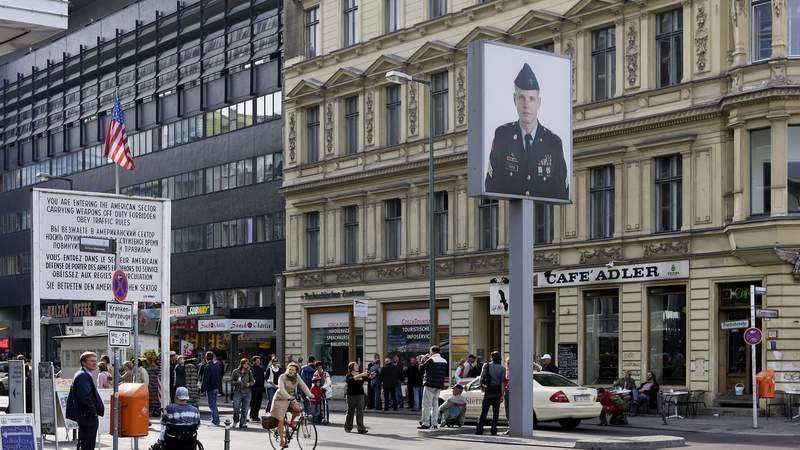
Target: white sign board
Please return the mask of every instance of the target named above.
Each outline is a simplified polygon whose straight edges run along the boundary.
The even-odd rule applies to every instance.
[[[8,360],[8,388],[9,396],[8,413],[25,413],[25,365],[23,360]]]
[[[34,432],[35,417],[31,414],[6,414],[0,416],[0,450],[36,450],[36,436]]]
[[[115,269],[114,254],[86,253],[79,250],[80,237],[116,239],[120,268],[128,274],[128,301],[162,301],[165,295],[163,290],[164,266],[164,204],[162,200],[76,192],[33,189],[34,203],[33,231],[39,247],[34,248],[34,267],[30,270],[38,272],[39,298],[52,299],[105,301],[111,298],[111,277]]]
[[[109,347],[122,347],[126,348],[131,346],[131,332],[127,330],[120,330],[108,329],[108,343]]]
[[[133,326],[133,303],[127,302],[106,302],[106,325],[110,328],[122,328],[130,330]]]
[[[529,48],[488,41],[473,41],[468,48],[468,147],[468,188],[470,196],[528,199],[557,203],[569,203],[571,198],[572,148],[572,104],[571,63],[568,57]]]
[[[362,297],[358,297],[353,299],[353,318],[362,318],[364,319],[368,317],[368,303],[367,299]]]
[[[107,328],[106,323],[105,317],[95,316],[88,316],[82,318],[83,322],[83,334],[87,336],[97,335],[104,334]]]
[[[687,259],[682,261],[666,262],[643,264],[624,265],[549,271],[536,274],[536,286],[541,287],[563,287],[602,284],[611,284],[689,278],[689,263]]]
[[[745,329],[750,327],[750,319],[743,319],[741,320],[730,320],[721,322],[720,327],[722,330],[741,329]]]
[[[270,319],[200,319],[198,322],[198,332],[221,332],[225,331],[242,332],[269,332],[274,331],[274,321]]]
[[[171,306],[169,310],[170,310],[170,316],[173,317],[182,317],[187,315],[187,306],[185,305],[180,305],[176,306]]]
[[[39,362],[39,368],[38,377],[40,397],[39,396],[40,420],[41,433],[46,434],[56,435],[57,425],[54,383],[54,368],[52,362]]]
[[[505,284],[493,284],[489,286],[490,309],[490,315],[508,315],[509,305],[509,285]]]

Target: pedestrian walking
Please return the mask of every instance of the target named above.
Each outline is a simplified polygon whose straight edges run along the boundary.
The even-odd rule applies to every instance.
[[[146,366],[147,363],[145,358],[139,358],[137,362],[137,367],[134,373],[134,382],[139,383],[146,385],[149,385],[149,375]]]
[[[373,389],[372,383],[371,382],[372,378],[370,375],[367,391],[367,397],[366,408],[371,409],[375,409],[374,403],[374,399],[375,395]],[[376,353],[373,356],[373,360],[368,363],[367,367],[367,371],[371,373],[374,365],[380,366],[380,355]]]
[[[491,435],[497,435],[497,424],[499,416],[499,409],[500,405],[503,400],[503,389],[506,371],[501,362],[501,357],[498,351],[491,352],[491,362],[483,366],[480,376],[480,383],[484,396],[482,403],[481,414],[476,429],[476,435],[482,435],[487,418],[488,411],[491,406],[492,409]]]
[[[123,364],[123,369],[120,380],[121,383],[132,383],[134,380],[134,369],[132,361],[125,361]]]
[[[396,389],[401,376],[400,368],[392,362],[391,358],[385,358],[384,365],[379,375],[379,378],[383,388],[384,402],[384,411],[388,411],[391,403],[393,410],[398,410],[398,403],[396,395]]]
[[[197,362],[196,358],[189,357],[191,358],[186,359],[184,364],[186,379],[186,386],[188,390],[190,399],[189,402],[196,407],[199,406],[199,376],[198,367],[196,363]]]
[[[104,406],[93,380],[92,373],[97,367],[97,355],[93,352],[84,352],[80,358],[81,369],[74,375],[67,401],[65,417],[78,423],[78,439],[77,450],[94,450],[99,422],[98,416],[104,416]]]
[[[417,411],[421,410],[423,383],[422,385],[423,380],[417,357],[411,357],[409,363],[407,374],[407,393],[409,408]]]
[[[208,351],[205,356],[206,361],[200,370],[201,386],[201,392],[207,395],[208,404],[212,415],[212,424],[220,426],[219,412],[217,402],[217,398],[222,388],[222,380],[223,374],[221,365],[216,361],[212,352]]]
[[[282,448],[286,448],[286,443],[284,435],[284,421],[287,411],[291,413],[291,417],[289,426],[294,427],[296,418],[303,410],[302,406],[295,400],[298,388],[309,398],[314,398],[308,387],[299,375],[300,367],[297,363],[289,363],[286,368],[286,372],[280,375],[276,384],[277,389],[273,398],[269,415],[278,421],[277,427],[280,443]]]
[[[329,402],[333,396],[333,388],[331,376],[324,368],[322,361],[317,361],[315,364],[316,371],[314,377],[320,377],[320,386],[322,395],[320,397],[321,402],[320,411],[320,423],[325,424],[329,424],[330,414],[330,407]]]
[[[421,429],[438,428],[438,401],[440,392],[445,386],[448,376],[448,363],[439,353],[439,346],[431,346],[428,354],[424,355],[420,364],[423,375],[423,391],[421,411],[421,425],[417,428]]]
[[[172,369],[174,379],[174,383],[176,391],[178,387],[187,387],[186,374],[185,359],[182,355],[176,359],[175,367]]]
[[[372,362],[368,371],[369,375],[369,388],[371,388],[372,396],[371,394],[373,410],[381,410],[381,399],[382,387],[381,376],[382,369],[380,360]],[[376,354],[375,357],[380,356]]]
[[[316,358],[311,354],[308,358],[308,363],[302,366],[300,370],[300,376],[303,381],[307,386],[311,386],[313,375],[316,370],[314,364],[315,366]],[[310,404],[307,398],[304,398],[304,394],[302,391],[298,391],[298,394],[302,399],[304,407],[304,411],[308,414],[310,414]]]
[[[250,405],[253,382],[254,378],[250,369],[249,360],[246,358],[242,358],[238,368],[233,371],[231,377],[231,385],[233,389],[233,423],[239,422],[239,428],[247,428],[248,410]]]
[[[253,357],[253,363],[250,369],[253,376],[253,384],[251,389],[250,414],[250,419],[254,421],[259,421],[259,413],[265,391],[265,368],[262,364],[262,360],[260,356],[257,355]]]
[[[284,373],[284,369],[280,365],[277,358],[273,356],[270,361],[270,364],[266,371],[265,377],[266,393],[268,403],[266,409],[267,411],[271,410],[272,400],[277,388],[278,378]]]
[[[97,379],[97,389],[107,389],[111,387],[111,379],[112,379],[111,375],[108,371],[108,368],[104,362],[100,362],[98,365],[99,373]]]
[[[368,432],[363,421],[365,405],[365,398],[363,385],[365,380],[370,376],[370,372],[361,372],[361,366],[356,362],[350,362],[348,365],[348,373],[346,377],[347,391],[346,390],[347,404],[347,413],[344,428],[346,432],[351,432],[353,425],[353,416],[355,415],[357,430],[359,434],[364,434]]]

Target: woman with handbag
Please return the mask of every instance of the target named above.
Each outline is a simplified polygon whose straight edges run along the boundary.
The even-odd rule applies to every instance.
[[[489,407],[492,408],[491,434],[496,436],[500,405],[503,400],[503,395],[505,376],[506,371],[501,362],[501,356],[499,351],[493,351],[491,354],[491,363],[484,365],[481,372],[480,379],[481,389],[484,393],[480,418],[477,425],[476,430],[476,435],[482,435],[487,418]]]
[[[290,427],[294,427],[296,418],[303,410],[303,406],[295,399],[297,388],[301,389],[309,399],[315,398],[308,387],[299,376],[300,366],[294,362],[290,362],[286,369],[286,372],[279,376],[276,391],[273,398],[269,414],[278,421],[277,426],[281,447],[286,448],[288,447],[285,440],[284,433],[284,421],[287,411],[291,413]]]

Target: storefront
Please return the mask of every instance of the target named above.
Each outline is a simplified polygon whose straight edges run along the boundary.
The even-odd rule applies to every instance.
[[[344,380],[349,362],[354,361],[363,362],[363,328],[355,328],[352,316],[352,307],[315,308],[308,316],[309,344],[309,354],[313,356],[324,363],[328,372],[338,381]]]
[[[384,303],[384,322],[386,326],[386,330],[384,354],[390,357],[397,355],[404,364],[408,364],[410,358],[428,353],[430,345],[430,311],[425,303]],[[450,347],[449,340],[450,315],[445,303],[441,302],[437,307],[437,337],[436,341],[440,346],[440,352],[444,358],[449,360]]]

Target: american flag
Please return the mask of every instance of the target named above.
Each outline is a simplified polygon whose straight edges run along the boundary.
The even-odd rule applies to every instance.
[[[106,135],[103,156],[126,169],[131,170],[135,168],[130,150],[121,106],[119,97],[117,97],[113,108]]]

